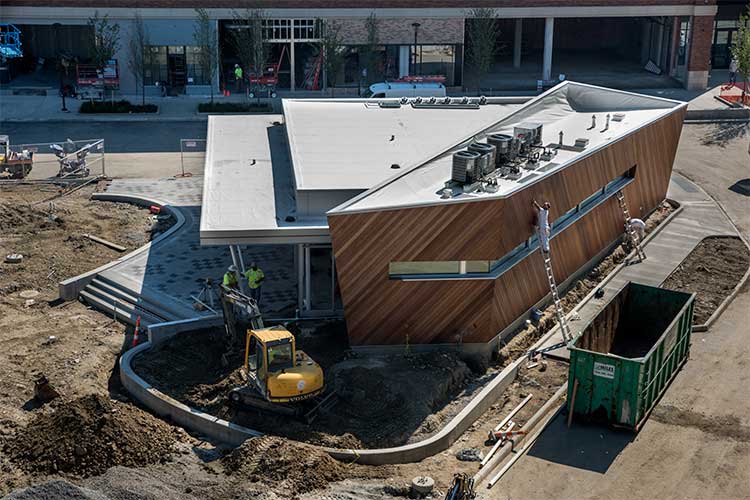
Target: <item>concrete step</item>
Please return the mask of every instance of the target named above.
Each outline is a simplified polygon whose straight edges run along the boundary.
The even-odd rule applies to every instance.
[[[148,310],[142,308],[112,295],[94,286],[88,285],[80,294],[81,298],[91,306],[108,314],[115,315],[119,319],[128,323],[134,325],[138,316],[141,316],[142,325],[161,323],[167,320]]]
[[[141,309],[152,313],[157,316],[169,321],[174,321],[180,318],[168,311],[144,299],[143,297],[133,293],[124,287],[115,283],[111,280],[97,276],[88,286],[98,289],[110,295],[123,300],[125,302],[135,305]]]
[[[133,297],[138,297],[137,304],[143,308],[154,311],[160,316],[173,320],[177,320],[193,316],[194,312],[189,305],[180,303],[165,294],[157,293],[147,288],[143,284],[129,278],[119,276],[115,273],[110,273],[106,271],[98,275],[96,279]]]

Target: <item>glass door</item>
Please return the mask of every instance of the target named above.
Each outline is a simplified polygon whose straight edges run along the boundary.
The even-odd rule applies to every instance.
[[[342,308],[336,275],[332,247],[328,245],[304,245],[303,252],[303,274],[302,315],[307,316],[328,316],[337,314]]]

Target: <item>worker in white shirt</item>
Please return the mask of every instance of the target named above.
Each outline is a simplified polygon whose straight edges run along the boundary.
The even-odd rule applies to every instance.
[[[630,218],[628,222],[631,229],[635,231],[638,236],[639,240],[638,240],[640,245],[645,237],[645,231],[646,225],[644,221],[640,219],[636,218]]]
[[[549,202],[544,202],[543,205],[539,205],[535,199],[532,202],[532,203],[537,212],[537,229],[539,233],[540,244],[543,252],[548,253],[549,249],[550,226],[549,223],[549,210],[551,206]]]

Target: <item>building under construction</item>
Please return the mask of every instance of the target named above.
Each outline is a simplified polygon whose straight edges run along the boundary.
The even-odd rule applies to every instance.
[[[504,98],[472,98],[368,100],[284,100],[283,115],[210,117],[201,225],[201,244],[241,245],[270,244],[295,245],[299,308],[305,317],[344,314],[352,347],[429,344],[490,345],[550,294],[549,270],[559,284],[599,258],[623,238],[625,206],[633,217],[645,217],[665,199],[686,107],[684,103],[566,81],[534,99]],[[534,218],[533,200],[550,203],[550,269],[546,269]]]

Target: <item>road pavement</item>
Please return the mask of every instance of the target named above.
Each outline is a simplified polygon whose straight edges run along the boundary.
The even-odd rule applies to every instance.
[[[185,170],[194,174],[202,173],[204,156],[202,152],[189,152],[181,156],[180,151],[180,139],[206,139],[206,122],[154,122],[30,122],[0,123],[0,134],[8,134],[13,145],[37,143],[60,142],[68,138],[76,140],[102,138],[105,142],[105,156],[106,174],[111,177],[132,178],[154,178],[169,177],[181,172],[183,159],[185,166]],[[57,160],[50,154],[43,154],[41,148],[30,176],[31,179],[43,179],[56,175],[58,167]],[[95,163],[92,167],[92,173],[99,173],[101,166]]]

